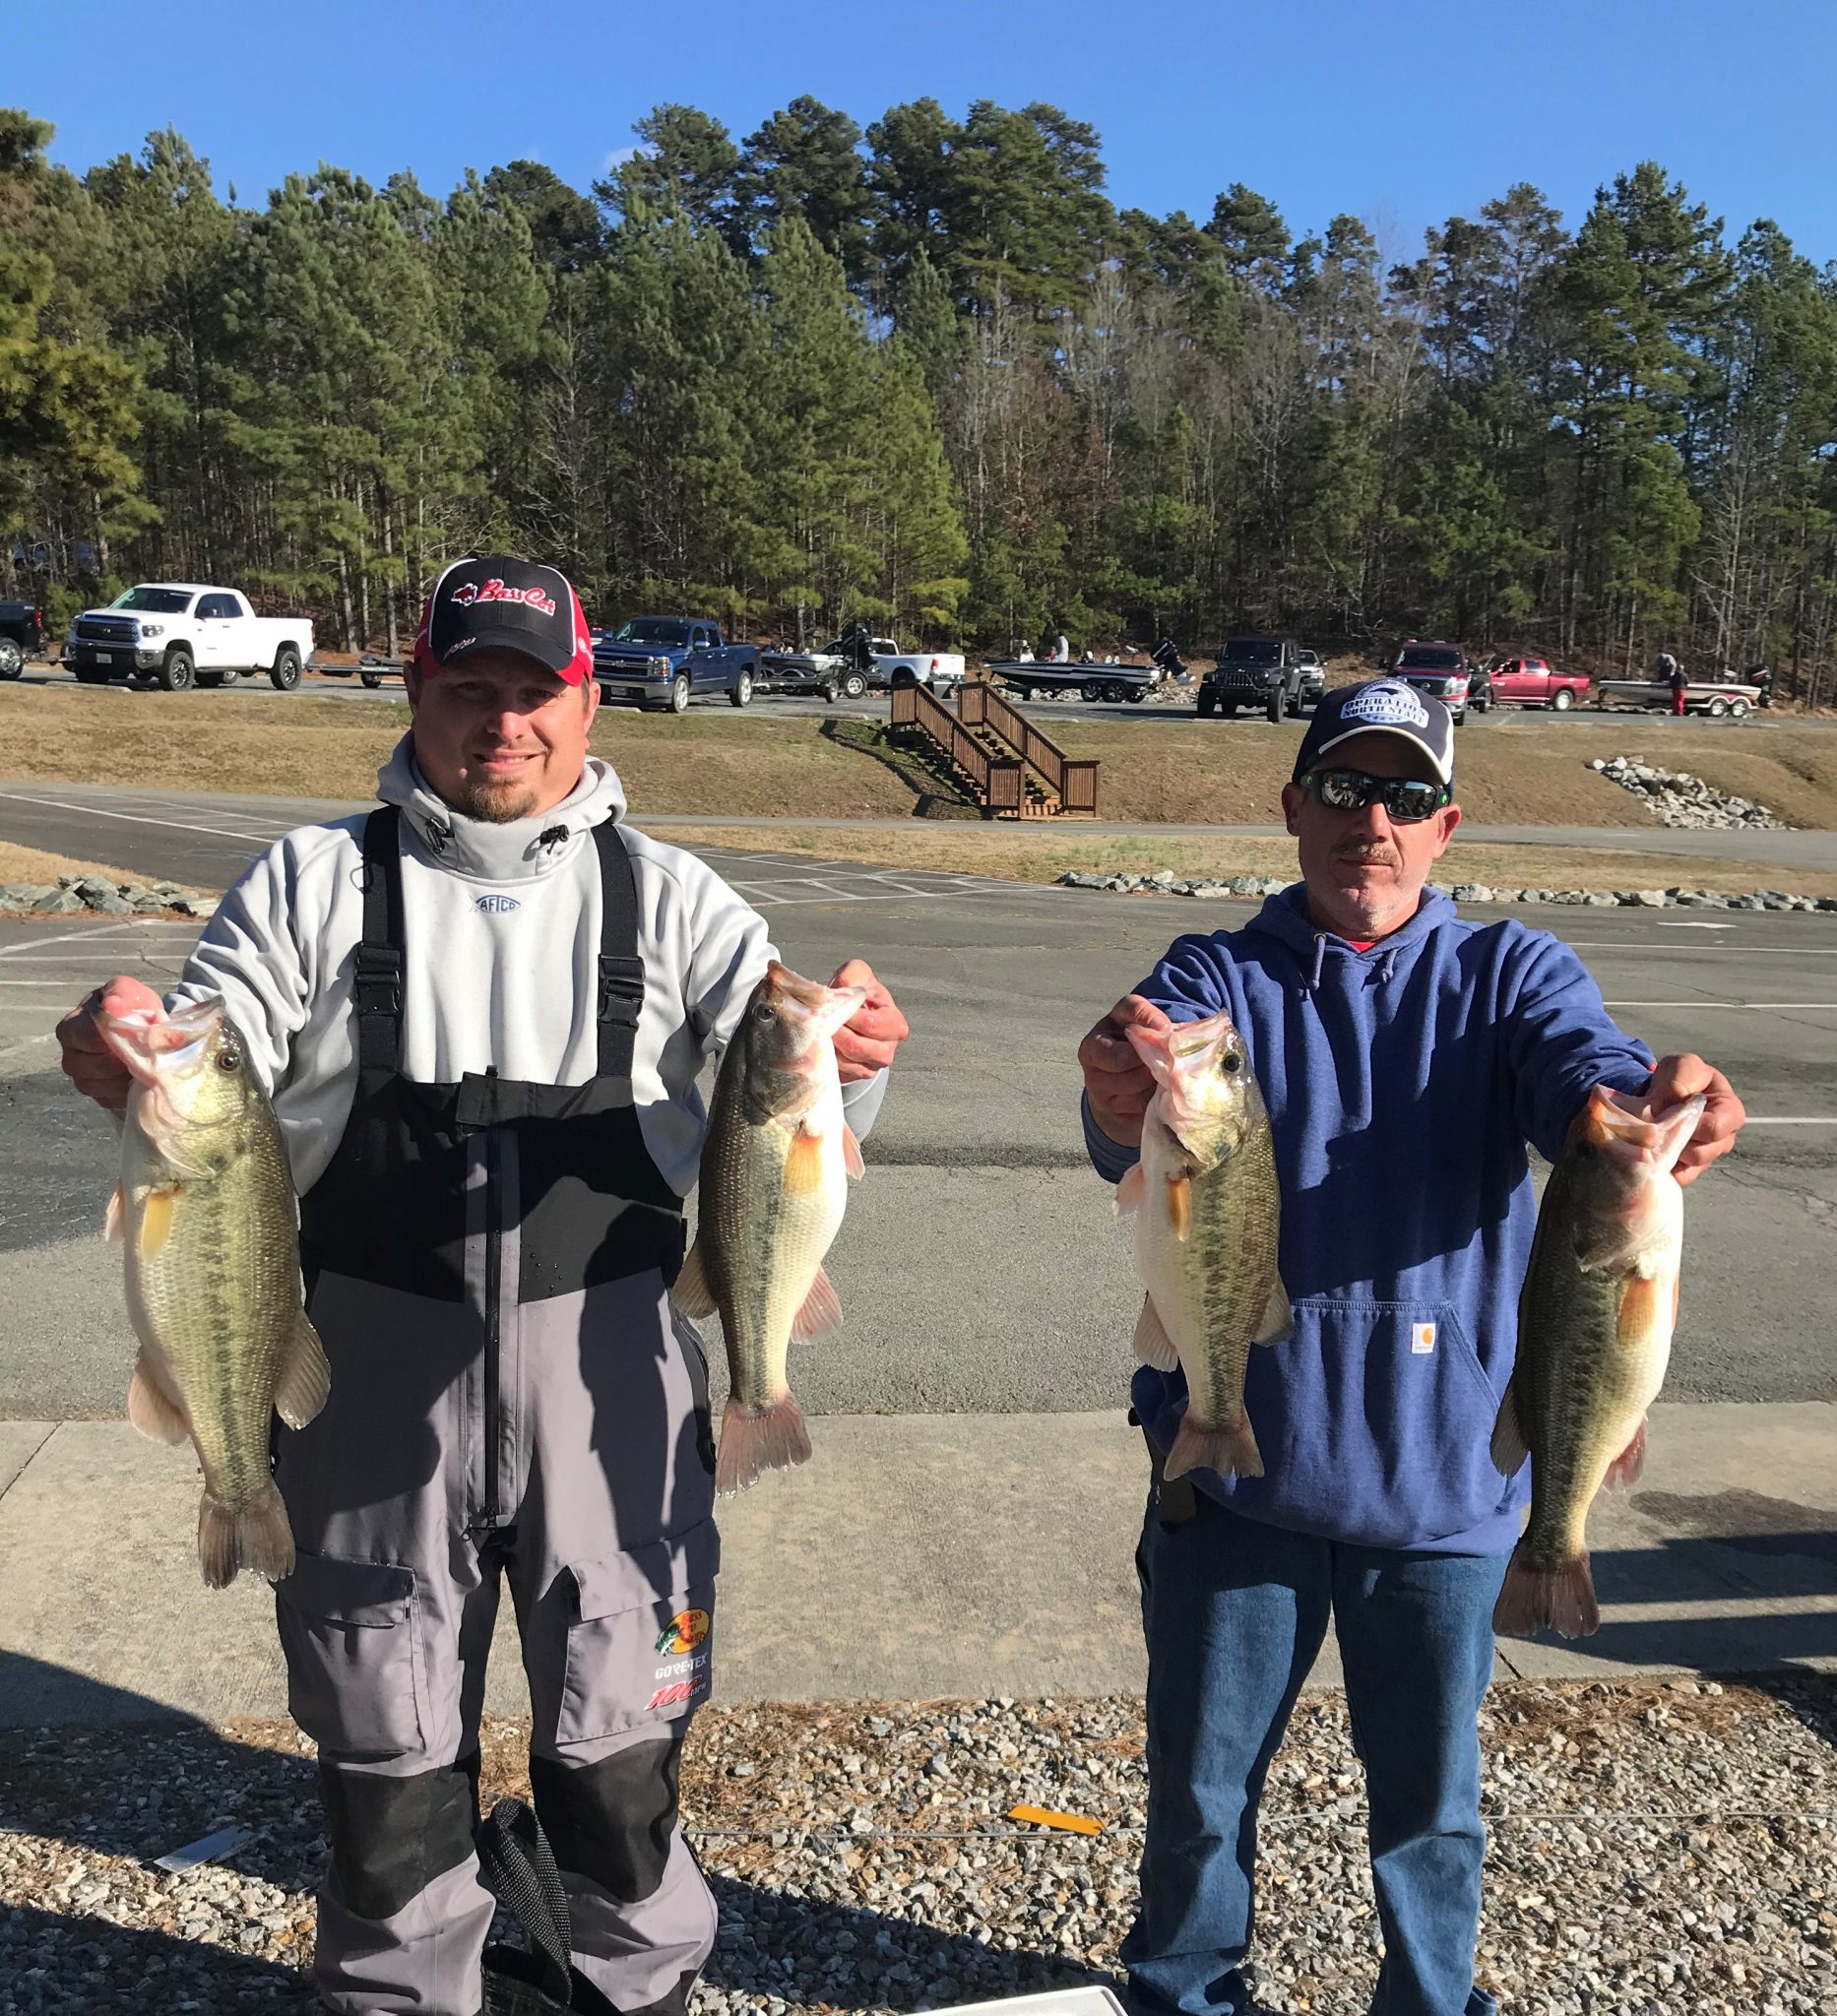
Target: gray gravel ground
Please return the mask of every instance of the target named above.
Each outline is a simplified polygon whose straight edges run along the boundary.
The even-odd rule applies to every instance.
[[[721,1903],[721,1937],[698,2005],[706,2012],[912,2009],[1112,1977],[1116,1947],[1133,1908],[1144,1785],[1139,1701],[856,1704],[704,1711],[684,1773],[685,1811]],[[1512,1683],[1496,1690],[1483,1719],[1491,1853],[1480,1976],[1514,2013],[1771,2016],[1837,2009],[1837,1679],[1798,1675],[1755,1682]],[[311,1945],[311,1885],[321,1852],[310,1754],[288,1726],[0,1732],[0,2008],[7,2012],[250,2011],[310,2007],[300,1973]],[[1258,1993],[1273,2010],[1362,2011],[1375,1974],[1376,1927],[1363,1851],[1363,1796],[1341,1698],[1305,1697],[1271,1775],[1262,1830]],[[230,1822],[255,1834],[230,1865],[166,1876],[144,1860]],[[485,1796],[522,1788],[522,1728],[498,1721],[484,1730]],[[1096,1838],[1016,1826],[1007,1810],[1022,1800],[1101,1821]]]

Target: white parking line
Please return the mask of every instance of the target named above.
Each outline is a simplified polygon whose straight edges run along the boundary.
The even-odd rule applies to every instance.
[[[1837,1002],[1811,1000],[1790,1001],[1725,1001],[1705,999],[1652,1000],[1610,999],[1603,1002],[1610,1009],[1635,1008],[1652,1009],[1691,1009],[1752,1011],[1811,1010],[1822,1011],[1837,1009]]]
[[[173,818],[169,814],[158,817],[109,809],[90,803],[64,801],[18,792],[0,790],[0,798],[130,823],[140,823],[173,831],[190,832],[250,842],[270,841],[292,829],[285,826],[274,826],[272,832],[252,832],[218,826],[208,826]]]

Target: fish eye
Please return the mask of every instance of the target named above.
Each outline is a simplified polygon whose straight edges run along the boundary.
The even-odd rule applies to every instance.
[[[754,1018],[759,1022],[768,1024],[776,1020],[776,1011],[769,1003],[759,1002],[753,1009]]]
[[[232,1072],[240,1068],[242,1061],[241,1051],[233,1043],[225,1043],[220,1050],[217,1057],[217,1067],[220,1071]]]
[[[1242,1068],[1243,1060],[1239,1053],[1228,1050],[1221,1057],[1221,1067],[1227,1074],[1235,1074]]]

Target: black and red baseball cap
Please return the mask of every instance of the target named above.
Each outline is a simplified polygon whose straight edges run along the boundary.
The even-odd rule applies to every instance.
[[[437,581],[425,604],[412,655],[423,677],[478,649],[512,650],[528,656],[570,685],[581,685],[593,668],[592,641],[579,600],[569,581],[555,568],[506,556],[465,558],[448,566]]]

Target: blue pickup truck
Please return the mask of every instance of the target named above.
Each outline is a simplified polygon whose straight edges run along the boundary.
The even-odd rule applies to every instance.
[[[649,711],[686,712],[692,698],[724,692],[733,707],[745,707],[751,699],[759,668],[759,647],[748,644],[728,644],[713,621],[664,616],[640,616],[629,619],[614,631],[594,633],[594,669],[605,702],[635,705]]]

